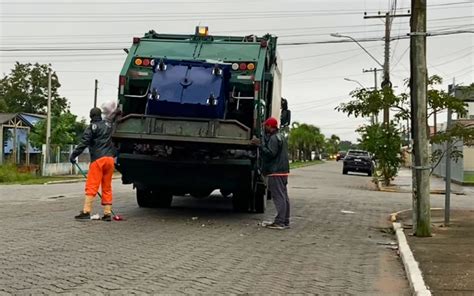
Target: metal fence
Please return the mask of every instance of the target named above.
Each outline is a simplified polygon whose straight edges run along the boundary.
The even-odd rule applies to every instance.
[[[464,176],[465,172],[464,165],[464,158],[460,158],[456,161],[451,159],[451,180],[460,184],[464,183],[465,178]],[[446,154],[445,156],[446,148],[446,144],[432,144],[432,151],[440,150],[443,154],[442,158],[438,165],[434,168],[433,173],[434,175],[445,178],[446,176]],[[463,141],[459,141],[454,144],[454,148],[460,151],[464,154],[464,146],[462,142]]]
[[[71,145],[64,146],[52,145],[48,153],[45,143],[42,148],[41,175],[44,176],[67,175],[74,175],[79,173],[76,167],[70,163],[69,158],[75,146]],[[79,156],[77,161],[81,168],[87,168],[89,164],[90,160],[88,149],[87,149]]]

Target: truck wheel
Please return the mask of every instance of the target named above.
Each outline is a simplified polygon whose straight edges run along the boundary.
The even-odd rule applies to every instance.
[[[266,186],[263,184],[257,184],[256,193],[255,191],[254,199],[255,205],[254,203],[256,213],[264,213],[266,209],[266,205],[267,197],[265,193],[266,193]]]
[[[190,195],[196,198],[201,199],[209,197],[213,190],[196,190],[198,191],[194,191],[190,192]]]
[[[136,191],[136,195],[137,201],[138,206],[144,208],[148,208],[153,207],[153,200],[151,195],[151,191],[146,189],[138,189],[137,187]]]
[[[248,212],[249,208],[249,198],[251,194],[250,192],[237,192],[233,194],[232,200],[233,206],[233,210],[236,212]]]
[[[167,191],[163,191],[159,189],[157,189],[157,190],[153,192],[153,206],[157,208],[167,208],[171,207],[172,202],[173,198],[173,194],[171,192]]]
[[[230,195],[233,193],[230,191],[228,191],[224,189],[220,189],[220,191],[221,195],[225,198],[230,197]]]

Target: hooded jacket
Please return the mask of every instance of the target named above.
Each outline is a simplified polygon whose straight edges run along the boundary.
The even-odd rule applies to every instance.
[[[113,158],[115,155],[115,149],[112,143],[111,134],[112,136],[113,125],[111,121],[107,120],[103,120],[99,117],[94,117],[96,118],[92,118],[91,123],[84,132],[81,140],[71,155],[71,159],[74,159],[78,156],[83,152],[85,148],[89,148],[90,157],[92,162],[100,158],[108,156]]]
[[[288,146],[284,137],[277,131],[276,133],[272,134],[267,134],[264,139],[263,145],[261,147],[262,156],[263,160],[263,175],[280,174],[288,174],[289,172]]]

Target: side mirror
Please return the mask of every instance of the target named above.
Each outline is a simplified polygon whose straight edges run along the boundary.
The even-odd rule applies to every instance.
[[[291,123],[291,111],[287,109],[286,109],[281,110],[280,126],[283,127],[289,126]]]

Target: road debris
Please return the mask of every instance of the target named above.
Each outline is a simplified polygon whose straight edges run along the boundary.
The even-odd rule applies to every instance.
[[[346,214],[355,214],[355,212],[347,210],[341,210],[341,213]]]

